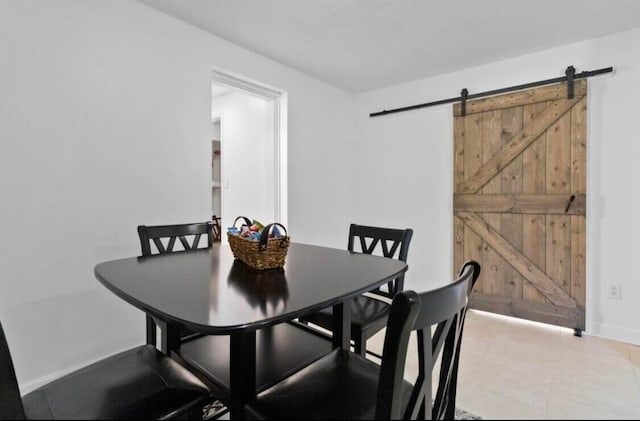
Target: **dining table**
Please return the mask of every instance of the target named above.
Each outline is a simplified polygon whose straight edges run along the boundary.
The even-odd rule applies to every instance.
[[[179,355],[181,347],[180,330],[185,328],[205,335],[229,337],[228,368],[230,399],[229,407],[231,419],[242,419],[244,406],[256,393],[256,360],[260,361],[260,355],[256,355],[256,333],[285,323],[327,307],[333,307],[333,326],[330,346],[350,349],[351,299],[402,275],[408,268],[406,262],[374,255],[351,252],[341,249],[291,242],[283,268],[257,270],[234,258],[228,244],[215,243],[209,248],[149,256],[131,257],[107,261],[96,265],[94,271],[97,280],[118,297],[153,317],[160,330],[160,350],[170,356]]]

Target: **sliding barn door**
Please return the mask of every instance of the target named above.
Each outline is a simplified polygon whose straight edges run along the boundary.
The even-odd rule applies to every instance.
[[[467,102],[465,115],[461,115],[461,104],[454,105],[454,272],[468,259],[475,259],[482,264],[481,276],[472,296],[471,307],[478,309],[571,328],[581,331],[585,328],[585,279],[586,127],[586,80],[576,81],[574,99],[568,99],[566,84],[555,85]]]

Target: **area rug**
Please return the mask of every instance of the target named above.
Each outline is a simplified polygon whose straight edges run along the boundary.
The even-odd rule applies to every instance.
[[[482,418],[478,416],[472,414],[466,411],[456,407],[454,417],[455,420],[481,420]]]
[[[228,410],[220,401],[216,401],[211,404],[205,406],[203,410],[203,420],[222,419],[228,419]],[[474,415],[468,412],[458,408],[456,408],[454,418],[455,416],[455,420],[481,420],[482,418]]]

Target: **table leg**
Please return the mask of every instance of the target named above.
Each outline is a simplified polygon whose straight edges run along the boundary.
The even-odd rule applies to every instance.
[[[161,332],[160,351],[166,355],[171,356],[171,352],[179,350],[180,344],[180,329],[172,324],[164,322],[165,321],[155,320]]]
[[[256,331],[250,332],[241,332],[230,335],[230,419],[244,419],[244,406],[256,394]]]
[[[332,329],[333,335],[333,344],[334,348],[341,347],[339,348],[350,350],[351,323],[351,298],[333,306],[333,315],[332,319],[333,323]]]

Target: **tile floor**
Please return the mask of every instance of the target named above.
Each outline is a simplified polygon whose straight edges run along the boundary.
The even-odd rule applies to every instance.
[[[589,336],[575,337],[572,330],[469,310],[466,322],[461,353],[457,403],[458,407],[486,419],[640,419],[640,347],[623,343]],[[417,360],[415,345],[411,344],[406,369],[406,377],[412,381],[417,374]],[[375,352],[381,352],[384,331],[369,340],[368,347]]]

